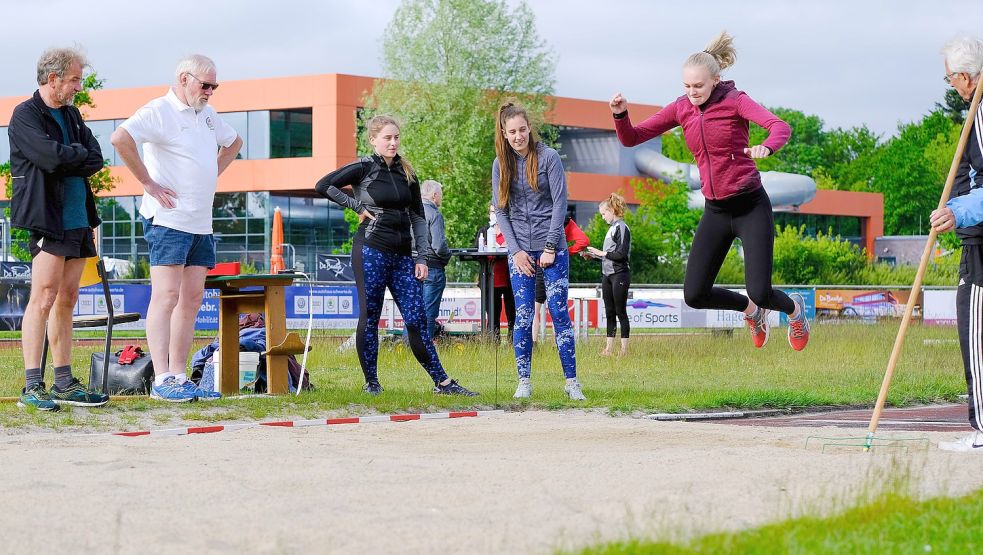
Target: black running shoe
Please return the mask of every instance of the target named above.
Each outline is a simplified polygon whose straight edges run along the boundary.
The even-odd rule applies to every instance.
[[[376,381],[371,381],[366,383],[363,387],[363,391],[373,396],[379,395],[383,390],[382,386]]]
[[[478,396],[479,393],[469,390],[462,386],[455,380],[451,380],[448,384],[444,385],[437,384],[433,389],[433,393],[437,394],[469,396]]]
[[[63,389],[54,384],[49,391],[50,400],[60,405],[70,405],[86,407],[99,407],[105,405],[110,399],[108,395],[102,393],[89,390],[76,378],[73,376],[71,382]]]

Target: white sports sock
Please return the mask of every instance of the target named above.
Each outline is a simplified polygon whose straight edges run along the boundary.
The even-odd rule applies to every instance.
[[[178,383],[183,385],[184,383],[188,381],[188,377],[186,373],[184,372],[183,372],[179,374],[173,374],[175,377]]]
[[[165,379],[174,375],[170,373],[164,373],[162,374],[157,374],[155,377],[154,382],[154,386],[158,386],[162,385]]]

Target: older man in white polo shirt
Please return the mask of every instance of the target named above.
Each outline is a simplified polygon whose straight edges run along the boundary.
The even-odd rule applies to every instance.
[[[150,253],[152,291],[147,320],[148,343],[156,371],[151,397],[173,402],[214,399],[221,395],[199,389],[187,377],[186,365],[192,342],[196,317],[200,307],[207,270],[215,266],[215,247],[212,232],[212,209],[218,177],[235,158],[242,145],[242,140],[231,126],[220,119],[208,102],[217,87],[215,62],[204,56],[192,55],[180,61],[176,69],[176,81],[165,96],[152,100],[122,124],[112,135],[112,143],[128,168],[145,187],[140,209]],[[143,147],[144,160],[138,155],[137,144]]]

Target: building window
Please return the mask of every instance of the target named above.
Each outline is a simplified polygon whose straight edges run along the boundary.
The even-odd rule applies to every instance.
[[[614,175],[619,175],[620,157],[621,146],[614,131],[560,126],[558,130],[559,153],[563,156],[563,163],[565,171]]]
[[[287,265],[294,265],[299,269],[314,270],[316,266],[316,254],[321,253],[332,253],[350,238],[349,225],[344,219],[344,209],[324,198],[309,196],[283,196],[275,195],[270,197],[270,218],[275,207],[279,207],[283,216],[284,228],[284,242],[292,246],[284,249],[283,255]]]
[[[7,127],[0,127],[0,164],[4,163],[9,161],[10,154],[9,147],[9,142],[7,132]]]
[[[312,108],[299,108],[286,110],[269,110],[270,148],[270,158],[312,157]]]

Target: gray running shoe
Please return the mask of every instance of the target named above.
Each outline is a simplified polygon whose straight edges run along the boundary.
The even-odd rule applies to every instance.
[[[572,381],[574,382],[569,382],[565,385],[564,390],[571,400],[578,401],[586,401],[587,399],[583,393],[581,384],[577,381]]]
[[[530,378],[519,378],[519,382],[516,390],[513,396],[514,398],[518,399],[531,398],[532,389],[530,381]]]

